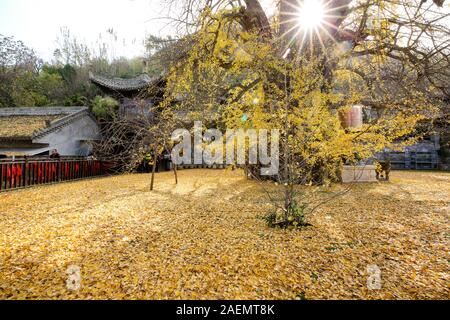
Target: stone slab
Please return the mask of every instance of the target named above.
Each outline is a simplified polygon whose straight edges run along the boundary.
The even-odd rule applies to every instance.
[[[376,167],[373,165],[366,165],[362,166],[344,166],[342,173],[342,179],[343,183],[362,183],[377,182],[376,175]]]

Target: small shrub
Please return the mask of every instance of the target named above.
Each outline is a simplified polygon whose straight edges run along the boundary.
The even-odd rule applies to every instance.
[[[306,221],[306,215],[307,205],[304,204],[300,205],[295,201],[293,201],[287,210],[287,215],[286,213],[286,209],[280,209],[275,212],[271,212],[261,218],[267,223],[269,227],[273,228],[278,227],[287,229],[288,228],[300,228],[310,226]]]
[[[263,220],[266,221],[267,225],[272,228],[276,226],[277,218],[277,214],[273,212],[270,213],[262,217]]]

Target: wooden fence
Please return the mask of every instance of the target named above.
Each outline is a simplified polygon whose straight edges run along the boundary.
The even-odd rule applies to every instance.
[[[105,175],[108,170],[108,166],[103,162],[95,160],[79,159],[38,159],[28,158],[30,159],[10,160],[0,160],[0,192],[8,190],[28,187],[38,185],[56,183],[67,181],[82,179]]]

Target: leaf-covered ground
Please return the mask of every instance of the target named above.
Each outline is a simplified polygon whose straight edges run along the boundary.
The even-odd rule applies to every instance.
[[[391,183],[357,185],[345,196],[327,204],[309,218],[312,227],[299,231],[269,230],[259,216],[269,208],[260,183],[245,180],[239,172],[197,170],[179,171],[180,183],[175,187],[172,172],[157,175],[156,192],[148,192],[149,175],[127,175],[37,188],[0,194],[0,299],[300,299],[409,299],[449,298],[449,252],[450,173],[395,172]],[[81,268],[81,289],[72,293],[66,288],[67,267],[74,264]],[[381,270],[382,290],[367,290],[368,265],[377,265]],[[273,190],[278,187],[270,183],[266,188]],[[328,192],[321,192],[317,196],[328,197]]]

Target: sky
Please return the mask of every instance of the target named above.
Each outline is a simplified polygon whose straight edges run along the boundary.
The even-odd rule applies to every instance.
[[[56,39],[62,27],[68,28],[74,37],[91,47],[95,46],[101,34],[101,42],[112,44],[113,50],[109,57],[119,57],[124,56],[130,58],[143,55],[144,51],[143,41],[148,34],[163,36],[173,34],[174,30],[167,26],[167,20],[161,19],[168,14],[163,4],[165,0],[0,0],[0,34],[7,36],[12,36],[17,40],[21,40],[28,46],[34,49],[37,54],[45,60],[50,61],[57,46]],[[262,0],[261,2],[267,14],[273,13],[275,0]],[[112,27],[117,35],[117,41],[113,41],[106,31]]]
[[[50,62],[57,47],[56,39],[61,32],[61,28],[68,28],[72,36],[91,47],[98,43],[101,34],[101,43],[113,44],[114,50],[110,57],[119,57],[124,56],[130,58],[143,55],[144,51],[143,41],[149,34],[161,36],[166,36],[174,33],[173,29],[167,26],[168,21],[163,19],[168,13],[164,4],[164,0],[0,0],[0,34],[7,36],[12,36],[17,40],[21,40],[29,47],[35,50],[39,57]],[[261,0],[261,4],[269,15],[273,13],[275,0]],[[113,41],[106,31],[112,27],[117,35],[117,41]],[[177,10],[176,5],[172,10]]]
[[[116,33],[118,39],[115,43],[115,57],[125,56],[129,58],[143,54],[143,41],[146,35],[150,34],[159,35],[166,35],[170,33],[164,21],[157,18],[163,15],[163,7],[160,0],[0,0],[0,34],[7,36],[13,36],[17,40],[21,40],[28,46],[34,49],[38,55],[47,60],[51,60],[53,53],[57,46],[56,39],[62,27],[67,27],[74,36],[89,45],[95,44],[101,33],[103,41],[108,41],[106,30],[113,28]]]

